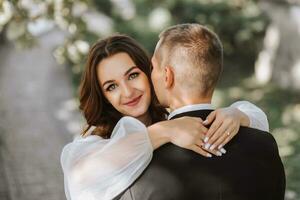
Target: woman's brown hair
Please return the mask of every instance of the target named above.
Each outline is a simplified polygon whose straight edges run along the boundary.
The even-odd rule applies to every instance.
[[[97,76],[97,66],[102,60],[118,53],[127,53],[134,62],[138,68],[144,72],[148,78],[151,88],[151,103],[148,109],[150,115],[153,123],[163,120],[168,112],[159,105],[158,101],[155,95],[153,86],[151,82],[151,62],[146,52],[135,40],[128,36],[124,35],[114,35],[99,41],[90,49],[87,60],[85,70],[83,73],[79,89],[80,109],[82,111],[87,123],[87,126],[82,133],[83,136],[87,134],[88,130],[93,126],[97,127],[92,132],[93,135],[98,135],[104,138],[110,138],[113,129],[118,121],[123,115],[115,109],[105,98],[100,87]]]

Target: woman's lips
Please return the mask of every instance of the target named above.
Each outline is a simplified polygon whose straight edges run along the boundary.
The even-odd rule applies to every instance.
[[[140,96],[139,96],[128,102],[123,105],[131,106],[134,106],[138,104],[142,96],[141,94]]]

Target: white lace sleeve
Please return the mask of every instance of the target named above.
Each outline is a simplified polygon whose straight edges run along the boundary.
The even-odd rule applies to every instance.
[[[250,123],[249,127],[254,128],[265,131],[269,132],[269,125],[267,117],[265,113],[258,107],[251,103],[247,101],[238,101],[234,103],[229,107],[234,107],[239,109],[239,110],[243,112],[249,117]]]
[[[65,192],[68,200],[107,200],[115,197],[132,184],[144,170],[151,161],[153,150],[146,128],[141,122],[134,118],[130,117],[123,117],[118,123],[114,129],[110,139],[102,139],[101,137],[93,135],[85,138],[76,139],[71,143],[65,146],[62,152],[61,158],[61,162],[64,174],[65,188]]]

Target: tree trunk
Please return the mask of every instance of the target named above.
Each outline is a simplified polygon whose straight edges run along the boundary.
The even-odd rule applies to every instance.
[[[262,83],[266,83],[271,81],[276,84],[285,89],[293,89],[300,90],[300,6],[295,4],[290,4],[285,1],[281,1],[262,1],[258,4],[269,17],[271,21],[267,29],[264,41],[264,48],[260,53],[256,63],[255,70],[256,78]]]

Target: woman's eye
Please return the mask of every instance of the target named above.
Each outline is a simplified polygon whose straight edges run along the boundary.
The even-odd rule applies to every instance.
[[[137,73],[133,73],[129,75],[129,80],[131,80],[137,77],[138,77],[139,73],[135,72]]]
[[[107,87],[106,91],[111,91],[115,89],[116,88],[116,84],[111,84],[111,85]]]

